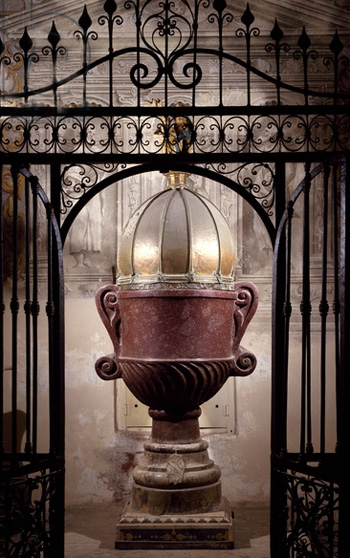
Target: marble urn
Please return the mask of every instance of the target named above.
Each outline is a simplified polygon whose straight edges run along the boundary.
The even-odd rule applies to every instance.
[[[167,188],[149,199],[137,210],[126,225],[119,247],[117,284],[104,286],[96,294],[97,309],[113,343],[114,352],[97,360],[95,367],[98,375],[105,381],[121,377],[138,400],[148,406],[152,422],[152,433],[140,462],[134,469],[132,495],[128,511],[155,516],[211,513],[222,506],[220,470],[208,456],[208,442],[200,438],[199,422],[200,406],[219,391],[230,375],[243,376],[253,373],[256,363],[255,356],[241,346],[241,339],[257,307],[258,298],[255,286],[247,281],[234,282],[234,254],[232,234],[225,218],[213,203],[186,187],[186,174],[169,172]]]

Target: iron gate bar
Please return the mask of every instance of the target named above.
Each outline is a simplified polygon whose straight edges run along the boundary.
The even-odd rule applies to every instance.
[[[339,547],[343,550],[339,552],[339,558],[346,558],[350,553],[350,541],[348,535],[348,524],[346,517],[349,503],[350,493],[349,461],[350,453],[350,380],[349,376],[350,364],[350,349],[348,339],[350,328],[350,313],[345,309],[349,308],[350,300],[349,284],[350,278],[350,262],[348,244],[350,237],[350,197],[349,193],[350,185],[350,160],[347,154],[341,172],[341,201],[340,262],[340,299],[341,303],[340,322],[340,329],[341,333],[340,344],[339,388],[338,395],[339,413],[338,452],[341,457],[340,468],[341,485],[339,511]]]
[[[324,239],[322,253],[322,288],[321,299],[319,305],[319,310],[321,318],[321,344],[320,367],[320,448],[320,454],[325,453],[326,439],[326,347],[327,319],[329,311],[329,306],[327,298],[327,276],[328,240],[328,212],[329,186],[330,166],[326,165],[323,171],[323,237]],[[335,198],[331,201],[335,204]]]
[[[286,248],[284,260],[286,277],[285,284],[285,291],[283,307],[284,322],[284,326],[283,330],[284,334],[284,349],[283,368],[285,371],[285,379],[283,387],[283,391],[282,400],[285,405],[281,418],[282,424],[287,424],[287,412],[288,390],[288,385],[287,380],[289,368],[289,350],[290,328],[290,321],[292,312],[291,295],[291,256],[292,234],[292,221],[294,213],[292,205],[288,202],[286,210],[287,224],[285,236],[285,242]],[[281,447],[287,449],[287,431],[286,428],[281,441]]]
[[[10,307],[12,316],[12,336],[11,340],[12,352],[11,356],[12,376],[11,390],[12,432],[11,461],[12,467],[16,467],[17,463],[17,376],[17,369],[18,365],[17,358],[17,328],[19,304],[18,297],[18,275],[17,271],[18,261],[18,176],[17,169],[11,168],[14,195],[13,198],[13,241],[12,264],[12,273],[13,277],[12,286],[12,295],[10,303]]]
[[[29,184],[28,180],[25,180],[25,243],[26,247],[25,258],[25,301],[24,305],[25,319],[25,328],[26,370],[26,417],[25,448],[25,452],[30,453],[32,449],[31,436],[31,416],[32,412],[31,405],[31,368],[32,360],[31,349],[31,310],[32,305],[30,291],[31,287],[29,271],[30,267],[30,255],[28,247],[30,246],[30,214],[29,209],[30,205],[29,192]]]
[[[332,452],[325,453],[315,452],[304,459],[300,459],[300,452],[286,452],[283,456],[283,462],[285,462],[285,470],[289,469],[295,473],[299,473],[306,476],[310,476],[310,477],[319,475],[323,480],[334,483],[340,483],[340,464],[341,458],[335,452],[331,453]]]
[[[281,157],[281,153],[267,153],[265,156],[263,153],[213,154],[191,154],[192,156],[181,157],[175,161],[172,155],[156,156],[156,162],[153,155],[145,154],[128,154],[124,155],[116,154],[97,154],[95,155],[83,153],[66,154],[44,153],[40,154],[20,153],[2,153],[1,157],[4,165],[10,165],[19,160],[23,166],[28,166],[32,161],[32,164],[52,164],[65,165],[74,163],[79,164],[92,164],[97,163],[104,164],[108,163],[125,167],[128,165],[139,165],[140,171],[143,167],[158,169],[162,172],[167,172],[174,164],[189,167],[201,173],[204,165],[217,164],[222,163],[226,165],[230,163],[234,164],[249,163],[277,163]],[[330,157],[330,153],[313,152],[309,154],[303,153],[282,153],[286,163],[304,163],[307,159],[312,163],[319,163]],[[225,173],[215,172],[221,179],[225,180]]]
[[[310,287],[310,192],[311,184],[309,163],[306,163],[305,178],[303,190],[304,198],[303,246],[302,295],[302,300],[300,304],[300,310],[302,317],[302,365],[301,424],[300,447],[300,455],[313,453],[311,425],[311,346],[310,330],[311,312]]]
[[[38,426],[38,317],[40,310],[38,298],[38,265],[37,242],[38,210],[38,193],[32,181],[31,182],[33,198],[33,279],[32,302],[33,337],[33,385],[32,389],[33,399],[33,413],[32,426],[33,430],[32,435],[32,450],[35,455],[37,452]]]
[[[0,212],[0,301],[1,305],[0,316],[0,337],[1,341],[0,352],[0,390],[1,394],[0,399],[0,473],[2,472],[3,464],[4,442],[3,422],[4,406],[2,391],[4,383],[4,345],[2,340],[4,339],[4,313],[5,309],[3,293],[3,220],[2,209]],[[3,204],[3,193],[1,187],[1,209]],[[0,161],[0,176],[2,176],[3,166]]]
[[[334,165],[332,174],[333,182],[332,192],[333,196],[333,207],[334,239],[333,243],[334,263],[334,275],[333,279],[334,285],[334,293],[332,306],[334,317],[334,335],[335,357],[336,389],[336,393],[338,394],[341,387],[340,385],[341,347],[341,339],[340,316],[341,311],[340,294],[339,276],[340,248],[337,240],[340,238],[340,224],[338,220],[338,205],[335,201],[338,195],[338,184],[337,175],[340,168],[338,165]],[[339,439],[339,429],[341,428],[340,403],[337,396],[337,439]]]

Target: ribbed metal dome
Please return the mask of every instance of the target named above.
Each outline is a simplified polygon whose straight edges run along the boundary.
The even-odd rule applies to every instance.
[[[208,283],[220,285],[227,289],[233,283],[234,255],[232,235],[225,217],[208,199],[184,187],[185,182],[170,174],[169,181],[169,188],[158,193],[146,201],[130,218],[123,233],[118,254],[118,285],[158,283]]]

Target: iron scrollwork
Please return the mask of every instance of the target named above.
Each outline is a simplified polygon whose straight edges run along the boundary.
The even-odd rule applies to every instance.
[[[55,527],[54,520],[49,523],[48,518],[49,512],[52,520],[55,512],[53,502],[59,481],[63,471],[48,473],[45,470],[34,475],[24,475],[1,482],[0,499],[0,556],[20,556],[24,558],[41,558],[43,551],[50,549],[52,531]]]
[[[207,164],[205,167],[223,175],[228,175],[242,187],[250,193],[261,205],[270,217],[273,215],[273,210],[275,198],[274,182],[275,176],[275,171],[273,165],[266,163],[252,162],[236,166],[222,163],[216,164]]]
[[[62,174],[62,212],[66,213],[81,195],[96,184],[94,165],[102,165],[98,157],[113,156],[121,158],[114,165],[138,164],[137,157],[171,155],[179,157],[190,155],[192,165],[203,165],[203,156],[215,155],[216,160],[207,164],[217,172],[233,176],[262,206],[271,217],[274,201],[274,174],[270,162],[251,163],[232,170],[231,155],[264,155],[330,152],[349,149],[349,59],[343,54],[344,46],[337,31],[329,45],[329,53],[322,57],[313,46],[304,27],[293,50],[276,20],[264,49],[269,63],[261,69],[255,62],[254,40],[262,34],[248,5],[238,23],[224,0],[167,1],[149,0],[143,2],[125,1],[123,17],[114,0],[106,0],[103,7],[105,13],[97,18],[98,25],[105,28],[107,36],[97,32],[85,6],[73,36],[82,42],[82,65],[70,74],[58,79],[58,62],[67,51],[62,44],[61,36],[54,22],[47,37],[48,44],[37,53],[27,28],[19,41],[19,50],[10,55],[1,41],[0,48],[0,64],[5,76],[17,75],[16,86],[0,95],[3,114],[0,121],[0,149],[9,156],[54,154],[69,157],[85,155],[89,157],[92,171],[72,183],[65,169]],[[130,106],[125,107],[127,95],[116,98],[115,91],[119,69],[118,63],[124,65],[122,78],[134,91]],[[312,89],[311,61],[319,63],[327,73],[326,88],[317,91]],[[231,79],[246,74],[246,91],[236,105],[225,89],[232,92]],[[91,97],[94,72],[106,67],[100,86],[105,89],[104,100],[99,104]],[[290,84],[283,81],[283,66],[286,54],[295,64],[298,72],[297,83]],[[120,48],[116,31],[122,24],[134,27],[134,34],[127,48]],[[204,99],[202,89],[211,70],[217,72],[218,80],[217,88],[208,101]],[[35,90],[30,87],[42,60],[51,64],[51,73],[45,69],[45,85]],[[68,83],[74,87],[80,79],[79,96],[63,105],[60,99]],[[269,100],[262,106],[255,105],[254,96],[262,82],[270,89]],[[227,36],[236,37],[236,41],[244,41],[244,52],[241,57],[235,56],[234,47],[225,48]],[[217,40],[213,49],[202,41],[200,30],[204,26]],[[42,106],[42,111],[31,105],[33,99],[41,103],[51,91],[54,104]],[[93,41],[97,45],[95,58],[91,54]],[[286,105],[286,99],[295,99],[294,105]],[[77,165],[68,159],[68,167]]]
[[[282,117],[280,109],[285,103],[283,94],[292,94],[298,98],[290,115],[304,115],[303,107],[313,105],[314,115],[296,123],[296,128],[303,132],[307,141],[300,141],[297,148],[307,150],[320,149],[322,144],[314,130],[330,133],[322,149],[337,148],[339,139],[336,133],[339,118],[333,119],[328,115],[326,126],[314,125],[319,116],[326,115],[323,104],[338,105],[337,113],[342,117],[342,107],[349,102],[349,88],[343,81],[350,61],[342,53],[344,48],[337,31],[329,45],[330,54],[323,57],[323,67],[327,73],[327,85],[325,90],[313,90],[311,85],[310,60],[317,62],[321,54],[313,47],[304,27],[294,50],[284,39],[284,34],[276,20],[264,50],[269,57],[269,69],[261,69],[253,63],[254,39],[262,35],[248,4],[238,26],[232,13],[226,10],[226,1],[213,1],[211,12],[209,0],[202,0],[177,2],[150,0],[143,2],[125,1],[124,8],[135,28],[135,41],[127,48],[116,48],[115,28],[126,23],[117,10],[115,0],[107,0],[104,5],[105,14],[98,17],[98,25],[107,27],[107,54],[104,51],[106,42],[93,27],[93,22],[85,6],[79,21],[79,29],[75,29],[74,36],[82,42],[82,66],[62,79],[57,78],[58,57],[66,54],[66,48],[61,43],[61,37],[54,22],[47,38],[49,45],[43,47],[40,54],[33,49],[33,42],[26,28],[19,43],[21,51],[1,58],[3,68],[11,73],[21,64],[23,75],[23,87],[1,92],[0,98],[4,108],[23,98],[28,109],[32,99],[40,99],[42,95],[53,92],[53,108],[58,108],[59,93],[64,91],[66,85],[82,78],[81,99],[66,105],[70,115],[61,118],[59,127],[74,125],[79,137],[71,146],[72,153],[80,143],[93,153],[102,153],[106,150],[131,153],[128,149],[129,141],[123,144],[113,142],[114,133],[124,123],[115,100],[116,62],[123,59],[130,85],[136,88],[136,101],[137,109],[146,106],[141,92],[155,90],[165,109],[170,107],[175,96],[179,99],[188,93],[191,107],[199,109],[198,94],[208,76],[208,59],[218,67],[217,106],[210,106],[210,114],[214,122],[207,122],[206,131],[215,130],[218,140],[204,142],[199,133],[194,151],[214,152],[218,149],[223,152],[238,152],[246,147],[253,148],[263,152],[278,151],[280,147],[289,150],[288,132],[290,117]],[[246,74],[246,99],[248,107],[253,107],[254,90],[261,85],[260,80],[275,91],[275,108],[262,119],[257,104],[253,121],[246,115],[240,125],[242,134],[236,142],[232,140],[233,113],[221,121],[221,108],[225,105],[233,109],[232,102],[226,103],[224,97],[226,79],[238,72]],[[91,143],[87,140],[93,120],[84,121],[85,111],[95,104],[88,84],[94,70],[108,63],[105,82],[108,106],[113,109],[113,119],[101,112],[101,125],[96,124],[103,137],[103,141]],[[133,127],[134,144],[147,151],[148,144],[143,143],[144,129],[151,115],[160,118],[155,110],[149,114],[128,113],[128,124]],[[284,58],[291,51],[301,75],[297,78],[301,85],[287,83],[282,80]],[[51,59],[51,77],[45,73],[50,82],[35,90],[29,87],[35,77],[35,69],[44,59],[46,66],[49,55]],[[239,59],[231,49],[224,49],[226,34],[245,41],[245,54]],[[213,49],[202,43],[199,30],[206,25],[219,42]],[[185,114],[196,132],[203,128],[207,111],[200,115],[199,121],[190,114]],[[61,140],[51,115],[52,121],[52,140],[59,150],[68,144]],[[89,60],[88,55],[91,41],[102,44],[96,59]],[[30,123],[22,146],[22,150],[35,149],[36,143],[32,145]],[[265,129],[271,132],[268,142],[263,142],[261,135]],[[75,114],[74,108],[79,108],[82,119]],[[245,115],[244,103],[238,116]],[[7,147],[5,135],[3,150]],[[5,51],[1,42],[0,51]],[[41,124],[45,127],[47,123],[43,120]]]
[[[339,488],[337,484],[307,475],[291,473],[286,475],[286,483],[287,497],[290,504],[289,509],[289,530],[286,541],[291,557],[302,558],[330,558],[337,555],[338,533]]]
[[[62,186],[61,191],[61,213],[65,215],[83,195],[87,191],[93,188],[106,174],[110,174],[116,172],[118,168],[125,168],[125,165],[120,165],[111,163],[107,163],[103,165],[91,164],[75,164],[64,166],[61,176],[61,182]]]
[[[243,116],[220,118],[213,115],[193,118],[185,114],[177,113],[181,103],[176,103],[174,107],[169,107],[168,112],[173,115],[164,117],[156,116],[137,117],[131,115],[112,118],[103,115],[87,117],[73,115],[57,117],[41,117],[9,116],[0,121],[1,151],[8,153],[52,153],[71,154],[84,152],[91,155],[116,154],[122,155],[172,153],[189,152],[189,146],[192,154],[222,154],[224,159],[229,154],[250,152],[266,154],[280,152],[330,152],[336,149],[347,150],[349,145],[349,114],[341,114],[336,117],[325,114],[311,114],[308,119],[305,115],[296,113],[277,118],[274,114],[258,115],[252,119]],[[172,137],[179,137],[177,129],[180,119],[185,119],[187,131],[183,135],[187,148],[180,147],[180,141],[176,140],[172,142]]]

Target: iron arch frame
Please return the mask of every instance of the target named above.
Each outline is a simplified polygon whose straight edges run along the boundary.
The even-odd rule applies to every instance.
[[[115,183],[133,176],[150,172],[157,171],[161,173],[168,173],[169,169],[158,164],[149,163],[139,166],[138,165],[118,172],[109,176],[102,180],[91,189],[84,193],[83,195],[74,206],[61,226],[61,236],[63,245],[67,237],[70,228],[74,222],[76,217],[83,208],[93,197],[106,188]],[[206,177],[213,181],[224,185],[235,192],[249,203],[253,209],[260,217],[269,235],[272,247],[274,245],[275,235],[275,230],[271,220],[263,208],[249,192],[239,184],[231,179],[208,169],[191,165],[174,163],[171,167],[173,171],[180,171],[201,176]]]

